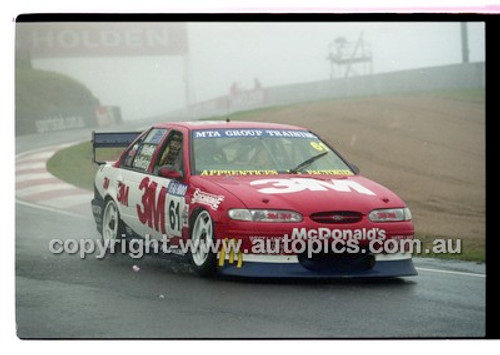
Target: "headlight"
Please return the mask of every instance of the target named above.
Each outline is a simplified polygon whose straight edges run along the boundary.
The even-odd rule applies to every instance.
[[[261,222],[301,222],[303,219],[302,215],[298,213],[293,211],[283,210],[275,210],[245,209],[231,209],[227,212],[229,217],[234,220],[246,221]]]
[[[409,209],[410,208],[395,208],[393,209],[379,209],[371,211],[368,216],[369,220],[373,222],[388,222],[405,221],[409,221],[413,218]]]

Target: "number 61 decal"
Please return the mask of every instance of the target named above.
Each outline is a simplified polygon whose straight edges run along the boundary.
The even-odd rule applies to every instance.
[[[167,212],[168,215],[167,220],[168,221],[167,228],[167,234],[170,236],[180,237],[182,233],[182,228],[184,224],[184,219],[188,216],[184,216],[183,212],[185,208],[185,196],[187,189],[187,185],[186,185],[172,179],[168,186],[167,203]]]
[[[170,199],[168,207],[168,212],[169,228],[170,234],[176,236],[180,236],[181,226],[180,205],[180,201],[177,201],[173,199]]]

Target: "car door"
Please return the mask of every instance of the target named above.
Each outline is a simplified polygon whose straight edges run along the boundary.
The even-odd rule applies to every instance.
[[[125,166],[124,183],[130,189],[128,203],[125,208],[126,212],[122,218],[126,224],[142,237],[148,236],[152,239],[162,239],[164,235],[171,237],[180,235],[183,224],[181,217],[185,208],[184,197],[187,186],[178,181],[158,175],[161,167],[166,167],[184,174],[183,145],[183,134],[175,130],[170,130],[167,135],[165,129],[154,128],[139,145],[135,156],[128,166]]]
[[[116,177],[118,181],[117,202],[121,211],[121,217],[124,223],[129,227],[137,234],[142,237],[148,235],[153,236],[152,230],[155,226],[155,221],[158,230],[161,231],[158,225],[159,218],[154,219],[155,207],[156,209],[155,197],[152,197],[154,184],[151,184],[154,180],[150,169],[151,163],[160,145],[167,133],[167,128],[152,128],[142,139],[137,141],[124,155],[121,162],[120,170],[120,174]]]
[[[152,216],[154,223],[158,217],[159,228],[150,232],[157,238],[162,238],[165,234],[171,241],[182,236],[182,229],[187,223],[187,205],[185,202],[185,197],[187,190],[187,185],[182,181],[186,174],[184,156],[184,136],[182,132],[178,130],[172,129],[169,133],[165,141],[159,149],[151,168],[153,174],[150,184],[155,191],[149,191],[151,198],[155,197],[156,206],[152,207],[153,211]],[[180,174],[181,178],[177,180],[161,176],[160,171],[161,168],[166,168],[170,171],[174,171]]]

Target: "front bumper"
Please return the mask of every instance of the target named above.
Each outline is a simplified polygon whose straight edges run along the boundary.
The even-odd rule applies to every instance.
[[[411,255],[407,254],[389,255],[373,255],[373,262],[364,266],[354,263],[352,265],[340,264],[327,267],[314,269],[307,267],[304,262],[301,262],[297,256],[267,256],[243,255],[241,263],[233,262],[234,263],[225,262],[223,266],[218,268],[218,273],[222,275],[245,277],[268,278],[374,278],[397,277],[414,276],[418,274],[412,262]]]

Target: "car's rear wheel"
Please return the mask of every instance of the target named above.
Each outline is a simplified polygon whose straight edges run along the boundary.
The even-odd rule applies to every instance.
[[[108,199],[105,205],[102,220],[102,237],[104,242],[110,242],[114,240],[121,240],[125,234],[123,222],[121,221],[119,212],[116,203],[112,199]]]
[[[191,239],[192,243],[191,254],[191,260],[196,272],[201,276],[207,277],[215,275],[216,269],[216,253],[213,253],[209,243],[215,242],[214,229],[214,223],[209,213],[205,210],[200,210],[194,214],[191,230]]]

